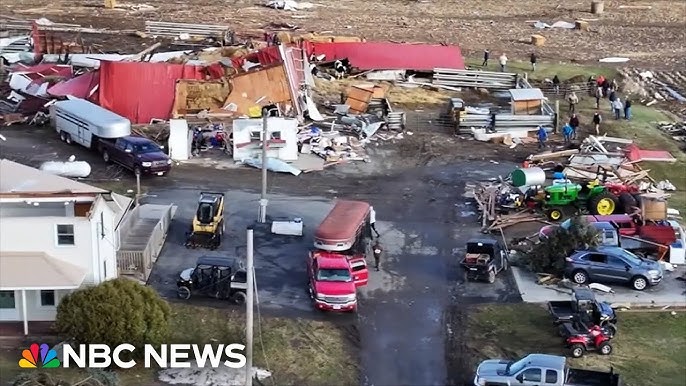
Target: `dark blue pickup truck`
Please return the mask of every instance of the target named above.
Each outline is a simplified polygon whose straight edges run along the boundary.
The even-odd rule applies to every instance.
[[[106,163],[114,162],[132,171],[136,174],[145,175],[166,175],[171,169],[172,161],[164,152],[162,148],[152,141],[144,137],[130,136],[126,136],[114,139],[99,139],[98,149],[103,158]]]

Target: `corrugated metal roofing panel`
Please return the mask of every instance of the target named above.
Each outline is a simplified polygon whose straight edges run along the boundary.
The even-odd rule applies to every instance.
[[[537,100],[541,100],[545,98],[541,90],[537,88],[526,89],[523,88],[519,89],[510,89],[509,92],[513,101]]]

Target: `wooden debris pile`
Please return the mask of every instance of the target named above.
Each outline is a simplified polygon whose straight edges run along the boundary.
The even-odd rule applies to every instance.
[[[544,223],[548,223],[542,215],[535,213],[528,208],[520,206],[517,202],[517,198],[522,195],[515,188],[504,182],[495,184],[489,183],[481,183],[474,186],[471,194],[478,205],[482,222],[482,231],[487,232],[498,231],[510,226],[526,222],[536,221]]]

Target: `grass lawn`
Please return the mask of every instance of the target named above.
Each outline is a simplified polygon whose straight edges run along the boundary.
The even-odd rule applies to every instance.
[[[672,315],[668,312],[624,312],[619,315],[619,331],[613,342],[614,352],[609,357],[590,352],[581,359],[568,359],[569,365],[577,368],[607,370],[612,366],[619,372],[628,386],[658,385],[663,386],[683,386],[686,382],[686,373],[683,366],[686,361],[686,313],[679,313]],[[473,353],[472,372],[480,360],[491,358],[514,359],[530,353],[544,353],[558,355],[566,355],[560,336],[556,334],[546,309],[538,305],[526,304],[514,305],[489,305],[476,308],[467,316],[467,349]]]
[[[607,78],[612,79],[618,75],[617,69],[613,65],[604,66],[599,63],[597,66],[593,66],[570,63],[564,63],[544,62],[538,61],[536,71],[532,73],[530,61],[509,60],[505,71],[522,74],[527,72],[529,79],[536,80],[552,79],[556,74],[562,82],[568,79],[580,75],[584,75],[584,82],[590,75],[602,75]],[[500,72],[500,67],[497,56],[489,58],[489,65],[485,68],[481,68],[482,58],[465,58],[465,64],[475,70],[482,69],[486,71]],[[491,55],[496,55],[492,52]]]
[[[350,332],[329,322],[262,317],[261,335],[256,313],[255,315],[254,350],[254,366],[270,370],[273,376],[262,381],[266,385],[355,385],[359,383],[357,360],[350,344]],[[171,303],[173,315],[172,320],[173,335],[169,343],[235,343],[244,342],[244,333],[245,317],[241,313],[226,309],[218,309]],[[17,365],[21,349],[6,349],[4,344],[0,354],[0,384],[5,385],[20,373],[32,370],[20,370]],[[141,368],[116,371],[121,385],[164,385],[156,377],[156,370]],[[88,377],[85,371],[60,368],[46,370],[52,377],[75,383]]]

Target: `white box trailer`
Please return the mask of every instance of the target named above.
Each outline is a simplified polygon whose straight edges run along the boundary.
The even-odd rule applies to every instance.
[[[88,148],[93,148],[98,143],[97,138],[104,138],[113,139],[131,135],[131,122],[126,118],[83,99],[76,98],[57,102],[50,106],[50,114],[51,120],[61,140],[69,144],[76,143]]]

